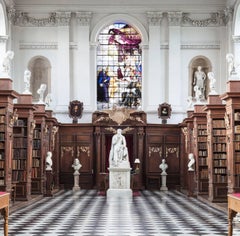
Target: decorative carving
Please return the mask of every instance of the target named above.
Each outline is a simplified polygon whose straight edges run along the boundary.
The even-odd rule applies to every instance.
[[[161,146],[159,147],[153,146],[155,147],[149,147],[149,152],[148,156],[151,157],[151,154],[154,153],[159,153],[160,158],[162,155],[162,147]]]
[[[78,24],[82,26],[88,26],[90,23],[90,21],[92,17],[92,12],[76,12],[76,16]]]
[[[52,150],[56,149],[55,148],[55,137],[58,131],[58,127],[57,126],[53,126],[52,129],[51,135],[52,145]]]
[[[71,14],[71,12],[56,12],[56,18],[58,27],[59,26],[68,26],[70,22]]]
[[[14,123],[16,123],[18,119],[17,109],[14,109],[13,114],[10,114],[10,118],[9,127],[13,127]]]
[[[161,12],[147,12],[147,17],[149,25],[160,25],[161,21],[163,17],[163,13]]]
[[[168,21],[170,26],[180,26],[182,19],[182,14],[184,13],[180,12],[168,12]]]
[[[217,13],[211,13],[210,18],[205,19],[201,20],[196,20],[192,19],[189,17],[190,13],[183,13],[182,16],[182,23],[188,24],[186,23],[188,23],[193,26],[200,27],[205,27],[211,24],[215,25],[219,23],[219,14]]]
[[[185,150],[187,153],[187,149],[188,145],[187,146],[188,142],[188,128],[186,127],[184,127],[181,129],[183,134],[184,134],[185,144]]]
[[[87,153],[87,156],[90,157],[90,147],[88,146],[78,146],[77,149],[77,157],[81,156],[80,155],[80,151],[81,152]]]
[[[50,13],[48,18],[41,18],[39,19],[32,17],[29,16],[28,13],[24,12],[17,11],[17,10],[13,8],[9,8],[8,11],[8,16],[9,18],[11,23],[18,26],[28,26],[32,27],[33,26],[37,27],[50,26],[55,26],[57,21],[56,20],[56,13]]]
[[[19,47],[19,49],[54,49],[54,50],[58,49],[58,45],[57,42],[20,42]]]
[[[122,134],[124,134],[132,130],[134,130],[134,128],[127,127],[127,128],[122,129]],[[105,130],[107,130],[115,134],[116,132],[117,134],[117,130],[112,127],[108,127],[110,128],[105,128]]]
[[[61,147],[61,157],[63,157],[65,151],[66,152],[71,152],[71,155],[73,158],[74,154],[74,148],[71,146],[63,146],[65,147]]]
[[[224,117],[225,123],[225,125],[226,129],[230,129],[230,121],[229,117],[227,113],[226,112]]]
[[[175,152],[177,159],[179,156],[179,148],[177,147],[166,147],[166,157],[170,156],[168,155],[170,154],[174,154]]]

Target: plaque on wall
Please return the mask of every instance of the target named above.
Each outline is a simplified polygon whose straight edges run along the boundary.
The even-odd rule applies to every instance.
[[[171,105],[167,103],[163,103],[159,105],[158,112],[158,117],[162,119],[162,123],[165,124],[167,123],[167,118],[168,120],[171,116],[171,114],[172,108],[171,110]]]
[[[69,105],[69,115],[72,119],[73,117],[73,123],[77,123],[78,119],[80,119],[82,117],[83,107],[83,103],[77,100],[73,100],[75,101],[71,101]]]

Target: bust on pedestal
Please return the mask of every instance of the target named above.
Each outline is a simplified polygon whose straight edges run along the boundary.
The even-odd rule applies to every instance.
[[[80,176],[79,170],[82,166],[80,163],[79,159],[77,158],[76,157],[72,166],[74,169],[74,174],[73,172],[74,178],[74,184],[73,191],[77,191],[80,190],[79,183],[79,174]]]
[[[193,196],[194,194],[194,178],[195,166],[195,162],[194,155],[193,153],[189,153],[188,158],[189,159],[188,166],[188,196]]]
[[[167,163],[166,163],[165,159],[162,159],[162,162],[159,166],[159,167],[162,171],[161,175],[162,179],[162,184],[160,190],[163,191],[167,191],[168,189],[166,185],[166,177],[167,175],[166,170],[168,167]]]
[[[50,151],[47,152],[46,161],[46,191],[45,196],[52,196],[53,181],[52,164],[53,164],[52,159],[52,152]]]
[[[130,171],[131,171],[128,154],[128,150],[126,144],[126,140],[124,136],[122,134],[122,130],[118,129],[116,134],[114,135],[112,139],[111,148],[109,156],[109,188],[107,191],[107,197],[115,197],[128,198],[132,197],[132,191],[130,188]]]

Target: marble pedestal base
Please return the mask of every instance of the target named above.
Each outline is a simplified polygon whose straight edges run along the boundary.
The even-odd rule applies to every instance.
[[[72,190],[75,191],[79,191],[80,190],[79,181],[79,176],[80,174],[76,172],[77,173],[72,174],[74,175],[74,185]]]
[[[132,198],[132,191],[130,188],[130,174],[131,168],[129,167],[110,167],[109,170],[109,188],[107,191],[107,198]]]

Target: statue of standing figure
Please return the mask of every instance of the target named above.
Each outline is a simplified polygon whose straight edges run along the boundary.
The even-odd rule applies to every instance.
[[[194,75],[193,86],[195,89],[195,86],[198,86],[199,91],[200,90],[203,97],[204,98],[205,98],[205,94],[206,86],[205,82],[206,78],[206,74],[202,71],[202,67],[200,66],[198,66],[197,71],[195,71]],[[196,97],[196,92],[195,95]]]
[[[44,95],[47,85],[45,84],[41,84],[40,88],[37,90],[37,92],[39,95],[39,99],[38,104],[45,104],[44,101]]]
[[[111,146],[109,157],[109,163],[110,167],[115,166],[115,167],[120,165],[121,162],[125,161],[129,162],[128,151],[126,144],[126,140],[124,136],[122,135],[122,131],[121,129],[117,129],[117,133],[112,137],[112,141]]]
[[[30,85],[31,71],[27,70],[25,70],[24,75],[25,90],[24,90],[23,94],[31,94],[30,89]]]
[[[212,95],[216,95],[218,93],[215,91],[215,87],[216,79],[214,77],[214,73],[213,72],[209,72],[208,75],[208,77],[210,81],[209,85],[210,89],[210,93],[208,94]]]
[[[12,51],[7,51],[3,59],[2,66],[2,70],[3,76],[7,76],[8,77],[10,76],[10,72],[11,60],[12,60],[14,56],[14,52]]]

